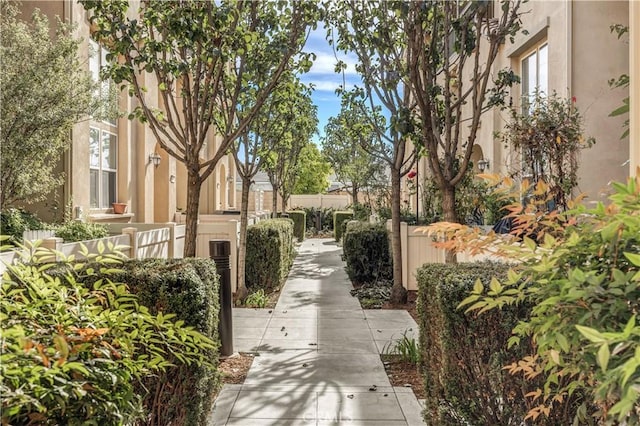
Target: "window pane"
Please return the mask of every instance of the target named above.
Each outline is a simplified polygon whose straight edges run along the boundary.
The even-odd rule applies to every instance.
[[[102,182],[103,194],[103,207],[111,207],[112,203],[116,202],[116,172],[105,172],[104,170],[102,174],[103,178]]]
[[[102,137],[102,167],[109,169],[116,169],[117,162],[116,157],[116,136],[112,134],[107,132],[103,132]]]
[[[95,128],[90,128],[89,152],[90,158],[90,167],[100,167],[100,145],[99,130]]]
[[[89,46],[89,52],[90,56],[89,63],[89,67],[91,75],[94,81],[97,82],[100,80],[99,74],[100,70],[100,50],[98,44],[94,41],[90,39]]]
[[[529,98],[534,92],[537,81],[536,62],[537,64],[537,53],[533,53],[522,61],[522,93],[523,97]]]
[[[99,183],[98,181],[99,171],[95,169],[90,169],[90,208],[99,208]]]
[[[548,93],[548,46],[544,45],[539,49],[538,54],[539,58],[538,63],[538,87],[540,92]]]

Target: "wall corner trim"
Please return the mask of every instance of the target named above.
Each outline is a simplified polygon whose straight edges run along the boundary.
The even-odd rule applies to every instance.
[[[507,57],[511,58],[520,56],[521,55],[534,46],[540,41],[547,37],[548,29],[550,25],[550,18],[548,15],[545,19],[539,22],[530,29],[526,29],[530,32],[526,37],[513,45],[511,47],[507,52]]]

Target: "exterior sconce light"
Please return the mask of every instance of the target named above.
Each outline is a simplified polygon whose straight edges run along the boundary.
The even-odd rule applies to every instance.
[[[156,168],[160,165],[161,159],[160,155],[156,152],[153,152],[155,153],[149,155],[149,164],[153,164]]]
[[[485,158],[481,159],[477,162],[478,169],[482,172],[483,172],[488,169],[489,169],[490,165],[490,161],[487,159],[483,159]]]
[[[176,181],[176,176],[174,175],[170,175],[169,181],[171,182],[169,183],[175,183]]]
[[[228,175],[226,178],[227,182],[232,183],[234,180],[234,176],[232,175]]]

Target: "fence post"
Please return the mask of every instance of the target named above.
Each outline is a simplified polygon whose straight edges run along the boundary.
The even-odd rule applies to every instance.
[[[217,272],[220,278],[219,283],[219,321],[218,328],[221,345],[220,350],[220,355],[224,357],[229,356],[233,354],[233,338],[232,315],[232,300],[231,277],[230,259],[231,249],[231,242],[223,240],[209,240],[209,253],[210,257],[215,263]]]
[[[401,222],[400,235],[401,233],[401,244],[402,266],[402,283],[406,290],[408,289],[409,259],[410,254],[408,250],[409,243],[408,240],[408,224],[405,222]]]
[[[41,247],[51,251],[50,258],[46,255],[40,260],[45,261],[51,259],[51,261],[56,262],[60,260],[59,252],[62,250],[63,239],[58,237],[51,237],[42,240]]]
[[[175,253],[176,237],[175,233],[176,223],[174,222],[169,222],[166,224],[169,229],[169,233],[168,254],[168,258],[175,258]]]
[[[122,228],[122,235],[128,235],[129,237],[130,254],[129,259],[137,259],[138,246],[137,233],[137,228],[132,227]]]

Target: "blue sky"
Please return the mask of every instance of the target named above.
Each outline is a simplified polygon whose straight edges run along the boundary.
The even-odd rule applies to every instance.
[[[305,74],[300,77],[305,84],[312,84],[315,88],[312,97],[315,104],[318,108],[318,116],[319,122],[318,129],[320,136],[316,135],[313,140],[319,144],[319,139],[324,132],[324,128],[329,118],[338,114],[340,110],[340,97],[334,92],[343,82],[343,75],[335,73],[336,57],[332,47],[325,38],[326,32],[321,22],[317,29],[310,34],[304,51],[316,53],[316,59],[309,73]],[[341,52],[337,52],[338,58],[346,63],[345,79],[348,88],[361,82],[355,70],[356,57],[352,54],[346,55]]]

